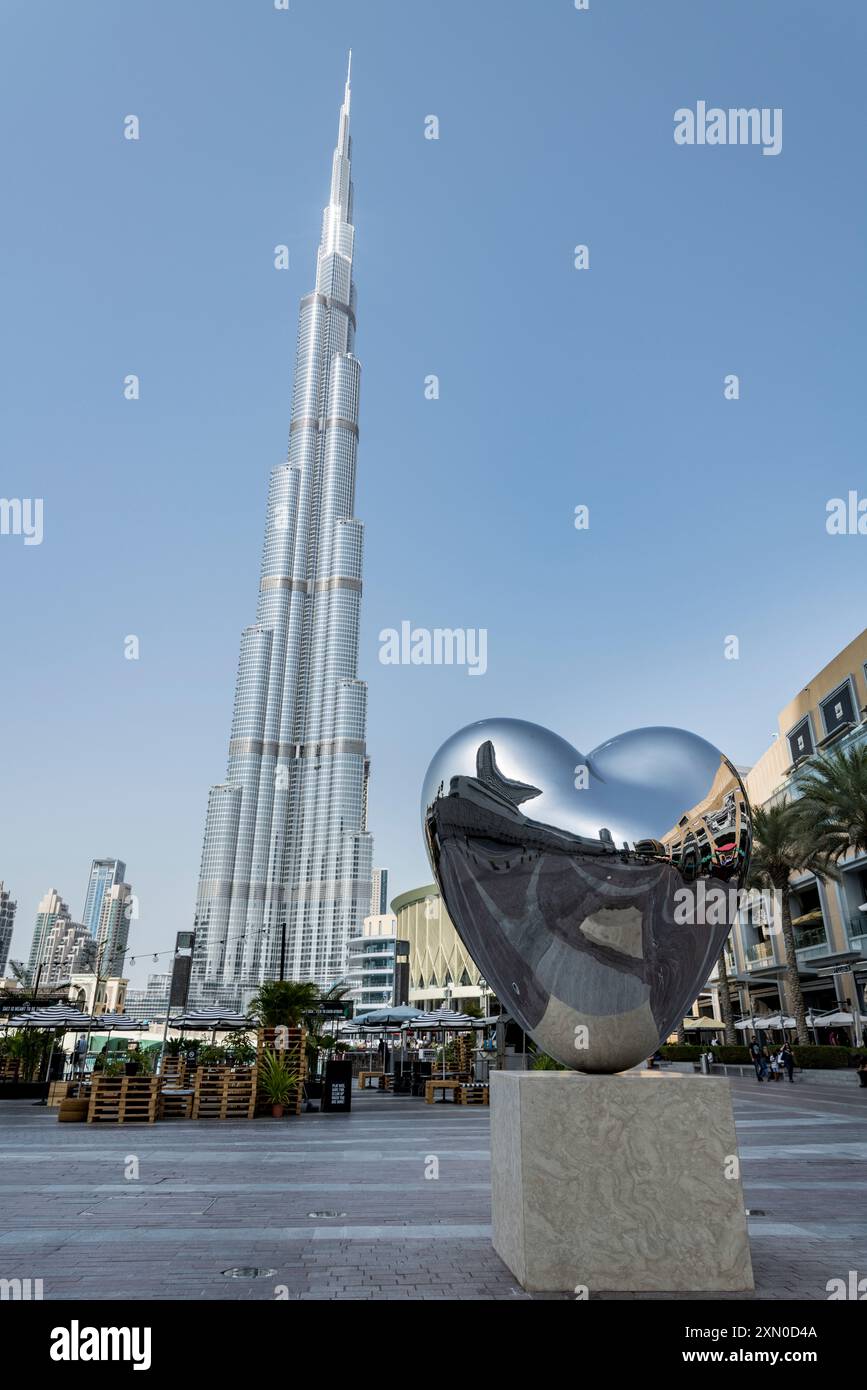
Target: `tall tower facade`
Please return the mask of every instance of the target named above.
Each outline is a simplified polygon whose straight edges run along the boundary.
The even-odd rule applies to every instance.
[[[96,938],[101,977],[117,977],[122,975],[128,944],[130,924],[134,909],[134,901],[131,885],[121,882],[108,888],[103,897],[99,923]]]
[[[11,897],[11,893],[0,880],[0,977],[5,975],[10,950],[17,904]]]
[[[369,912],[370,916],[382,916],[388,914],[388,880],[389,872],[387,868],[373,868],[372,873],[372,886]]]
[[[209,793],[196,913],[196,939],[190,992],[197,1001],[237,1005],[266,978],[311,979],[325,986],[344,978],[348,938],[359,930],[370,905],[372,844],[367,828],[366,685],[356,678],[362,575],[363,526],[354,516],[360,365],[354,351],[356,308],[350,124],[350,70],[340,113],[329,200],[323,214],[314,291],[301,300],[287,461],[271,473],[256,622],[242,634],[226,779]]]
[[[28,972],[31,983],[35,983],[37,975],[44,960],[44,954],[48,935],[57,920],[69,918],[69,908],[60,896],[56,889],[52,889],[39,901],[28,963]]]
[[[91,866],[82,921],[94,937],[98,934],[102,910],[103,900],[107,891],[124,881],[127,866],[121,861],[114,859],[94,859]]]

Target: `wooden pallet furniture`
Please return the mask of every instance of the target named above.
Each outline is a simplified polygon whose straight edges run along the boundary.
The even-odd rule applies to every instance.
[[[72,1081],[53,1084],[65,1088],[66,1094],[58,1091],[58,1097],[54,1103],[58,1110],[58,1121],[66,1123],[71,1122],[85,1123],[88,1115],[90,1096],[90,1082]]]
[[[255,1113],[257,1089],[256,1082],[257,1070],[255,1066],[249,1067],[208,1066],[197,1068],[195,1074],[192,1119],[252,1119]]]
[[[454,1067],[457,1072],[471,1074],[471,1062],[470,1039],[465,1033],[457,1036],[454,1042]]]
[[[89,1101],[90,1089],[90,1079],[83,1082],[77,1078],[53,1081],[49,1085],[47,1100],[48,1107],[55,1108],[61,1105],[66,1099],[78,1099],[82,1098]]]
[[[427,1080],[425,1087],[425,1100],[427,1104],[434,1104],[436,1099],[435,1093],[437,1090],[450,1091],[454,1102],[457,1098],[455,1092],[459,1093],[463,1083],[455,1079],[432,1078]]]
[[[299,1084],[290,1091],[289,1099],[284,1109],[284,1115],[301,1115],[304,1096],[304,1080],[307,1074],[306,1049],[307,1030],[299,1026],[278,1028],[274,1027],[260,1028],[257,1034],[257,1061],[265,1050],[276,1051],[285,1062],[288,1068],[299,1076]],[[271,1102],[261,1093],[257,1099],[255,1115],[271,1115]]]
[[[473,1104],[490,1105],[490,1089],[488,1084],[471,1082],[462,1084],[455,1097],[457,1103],[465,1105]]]
[[[367,1082],[374,1082],[379,1090],[387,1090],[391,1089],[393,1082],[393,1075],[379,1071],[363,1070],[358,1073],[359,1090],[370,1089]]]
[[[180,1055],[164,1055],[161,1062],[159,1075],[161,1082],[168,1086],[177,1086],[182,1087],[187,1083],[188,1075],[188,1069],[186,1059]]]
[[[159,1076],[159,1085],[157,1116],[158,1120],[187,1119],[191,1118],[195,1094],[194,1073],[191,1074],[184,1057],[177,1055],[164,1055]]]
[[[87,1123],[104,1122],[122,1124],[134,1122],[153,1124],[156,1118],[159,1078],[144,1075],[107,1077],[95,1074],[92,1080],[87,1115]]]

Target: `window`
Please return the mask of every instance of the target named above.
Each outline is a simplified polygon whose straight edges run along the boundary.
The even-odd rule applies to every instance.
[[[855,722],[855,704],[849,679],[824,699],[820,703],[826,734],[830,735],[838,729],[844,726]]]
[[[788,742],[793,763],[796,763],[802,759],[811,756],[814,750],[809,718],[809,715],[788,734]]]

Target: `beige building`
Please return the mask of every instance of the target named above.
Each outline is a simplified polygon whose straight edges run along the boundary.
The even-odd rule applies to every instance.
[[[397,935],[409,943],[410,1005],[431,1009],[445,1005],[459,1011],[471,1002],[478,1004],[483,1012],[487,1012],[490,993],[482,983],[480,973],[468,954],[447,913],[436,885],[430,884],[402,894],[392,901],[391,908],[397,919]]]
[[[792,877],[792,912],[801,981],[807,1007],[820,1011],[857,1003],[864,1013],[867,976],[867,855],[850,851],[839,866],[840,879],[821,881],[810,873]],[[828,663],[779,713],[776,739],[744,778],[751,805],[760,806],[786,796],[796,797],[798,769],[814,754],[867,742],[867,629]],[[781,940],[760,920],[740,921],[730,937],[731,959],[745,1013],[787,1005],[781,995],[784,958]]]
[[[96,975],[92,972],[81,974],[75,974],[70,977],[68,985],[64,982],[63,988],[68,988],[69,1002],[86,1013],[124,1013],[128,983],[128,979],[113,977],[96,979]]]

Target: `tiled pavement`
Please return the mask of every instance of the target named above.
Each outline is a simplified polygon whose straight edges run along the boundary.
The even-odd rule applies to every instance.
[[[281,1122],[168,1122],[152,1126],[58,1125],[55,1113],[23,1102],[0,1102],[0,1278],[42,1278],[45,1299],[153,1298],[240,1299],[528,1299],[490,1247],[488,1111],[368,1093],[354,1096],[351,1116],[311,1114]],[[758,1299],[826,1299],[826,1281],[867,1269],[867,1092],[858,1087],[732,1082]],[[263,1278],[227,1278],[222,1272],[237,1265],[275,1271]],[[662,1296],[608,1294],[605,1298]]]

